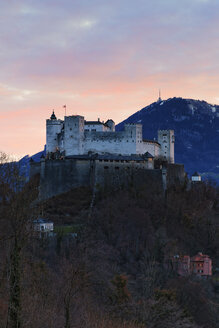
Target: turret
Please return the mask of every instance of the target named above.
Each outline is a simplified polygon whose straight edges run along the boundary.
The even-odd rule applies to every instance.
[[[50,118],[46,120],[46,153],[53,152],[55,152],[59,145],[58,144],[58,135],[61,131],[63,125],[63,121],[57,119],[55,114],[54,111],[53,112]]]
[[[105,123],[110,129],[113,133],[115,130],[115,123],[112,119],[108,119]]]

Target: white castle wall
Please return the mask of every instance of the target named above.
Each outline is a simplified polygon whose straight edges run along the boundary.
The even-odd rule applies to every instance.
[[[99,132],[110,131],[110,128],[106,126],[105,125],[100,123],[94,124],[90,124],[85,122],[85,131],[90,131],[95,132],[95,131]]]
[[[148,152],[154,157],[158,157],[160,155],[161,151],[161,147],[157,142],[149,141],[143,141],[142,144],[141,153],[143,154],[147,152]]]

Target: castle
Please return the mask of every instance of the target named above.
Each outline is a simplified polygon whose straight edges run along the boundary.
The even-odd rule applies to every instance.
[[[142,136],[142,124],[125,124],[123,131],[115,132],[115,125],[114,121],[110,119],[105,122],[101,122],[99,118],[97,121],[86,121],[83,116],[76,115],[74,116],[65,116],[64,121],[56,118],[54,111],[50,118],[46,122],[46,147],[47,155],[58,151],[66,157],[96,153],[100,155],[108,154],[115,155],[123,155],[127,156],[136,155],[142,155],[149,153],[153,157],[157,157],[161,156],[167,159],[169,163],[174,163],[174,130],[164,130],[158,131],[158,141],[150,140],[144,140]]]
[[[30,176],[40,173],[40,199],[45,199],[70,190],[70,189],[83,186],[89,186],[96,189],[96,186],[103,187],[116,188],[133,184],[137,186],[155,184],[159,189],[165,190],[170,180],[175,181],[183,181],[185,175],[183,165],[178,164],[174,164],[174,145],[175,139],[173,130],[162,130],[158,131],[158,140],[145,140],[142,136],[142,124],[125,124],[123,131],[115,131],[115,125],[114,121],[110,119],[105,122],[98,121],[86,121],[83,116],[76,115],[70,116],[65,116],[64,120],[57,119],[54,110],[50,118],[46,120],[46,157],[42,156],[40,163],[31,161],[30,168]],[[166,161],[165,166],[160,165],[155,168],[154,161],[157,158]]]

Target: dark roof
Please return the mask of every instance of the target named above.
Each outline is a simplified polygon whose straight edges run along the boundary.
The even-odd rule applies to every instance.
[[[96,125],[98,124],[101,125],[99,124],[103,125],[104,123],[100,121],[85,121],[85,125],[91,124],[89,125]]]
[[[55,119],[57,119],[55,115],[54,110],[53,111],[53,112],[50,118],[51,119],[57,120]]]
[[[149,153],[148,157],[144,155],[135,155],[137,154],[130,155],[126,155],[108,154],[102,154],[104,155],[99,154],[91,153],[93,154],[82,155],[78,155],[66,156],[66,159],[81,159],[88,160],[92,159],[99,160],[119,160],[138,161],[143,161],[148,158],[153,158],[153,156]]]
[[[39,218],[35,220],[32,222],[36,224],[45,223],[52,223],[54,222],[41,218]]]
[[[198,176],[199,178],[200,175],[197,171],[191,176]]]
[[[160,142],[159,144],[158,141],[155,140],[143,139],[143,143],[144,142],[154,143],[160,146]]]
[[[109,126],[105,123],[98,120],[99,121],[86,121],[84,122],[86,126],[87,125],[103,125],[108,127]]]
[[[108,119],[105,123],[106,124],[111,121],[111,122],[115,123],[112,119]]]
[[[146,158],[155,158],[148,152],[146,152],[143,156]]]

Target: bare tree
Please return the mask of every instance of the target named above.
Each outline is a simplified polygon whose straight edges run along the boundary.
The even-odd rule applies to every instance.
[[[10,161],[9,157],[4,153],[0,152],[0,209],[2,228],[3,228],[0,234],[0,242],[7,244],[8,251],[8,279],[9,291],[8,312],[6,328],[21,328],[21,276],[22,272],[21,267],[21,261],[22,253],[31,230],[31,211],[33,214],[33,208],[31,208],[31,204],[37,194],[37,189],[33,181],[25,184],[25,179],[20,175],[20,171],[18,163]]]

